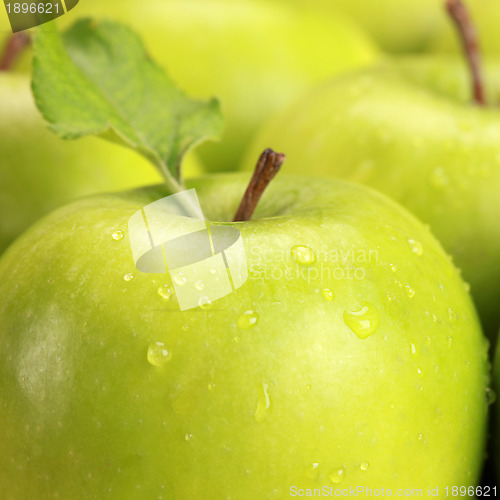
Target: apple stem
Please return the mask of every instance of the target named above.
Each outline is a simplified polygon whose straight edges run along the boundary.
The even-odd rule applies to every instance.
[[[470,15],[467,9],[461,0],[446,0],[446,7],[451,17],[455,23],[462,41],[463,47],[471,72],[474,95],[474,99],[477,105],[484,106],[486,103],[484,93],[483,81],[481,67],[481,60],[477,33]]]
[[[25,33],[21,32],[12,35],[8,38],[3,51],[0,58],[0,71],[8,71],[13,65],[24,49],[31,44],[31,37]]]
[[[257,206],[262,195],[269,184],[279,171],[286,158],[284,154],[276,152],[268,148],[261,154],[249,184],[233,220],[233,222],[247,221],[251,220],[253,214]]]

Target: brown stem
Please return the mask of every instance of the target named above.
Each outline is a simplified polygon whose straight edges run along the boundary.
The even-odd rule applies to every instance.
[[[12,35],[9,37],[5,45],[3,52],[0,57],[0,71],[8,71],[14,64],[25,48],[30,45],[31,39],[29,35],[25,33],[21,32]]]
[[[484,93],[484,89],[481,66],[481,60],[478,39],[475,27],[467,9],[461,0],[446,0],[446,7],[451,17],[454,21],[456,25],[461,38],[464,50],[471,72],[474,95],[474,100],[478,105],[483,106],[486,104]]]
[[[249,184],[233,220],[234,222],[247,221],[251,220],[253,214],[263,193],[271,181],[276,175],[280,169],[286,158],[285,154],[275,152],[271,149],[267,149],[261,154]]]

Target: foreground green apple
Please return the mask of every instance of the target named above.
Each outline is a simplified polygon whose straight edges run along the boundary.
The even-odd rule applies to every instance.
[[[136,154],[113,144],[92,138],[77,142],[63,141],[48,131],[34,104],[27,76],[0,73],[0,253],[23,231],[44,214],[71,200],[84,195],[131,188],[156,182],[161,178],[151,165]],[[185,164],[187,177],[201,170],[196,159],[191,154]]]
[[[264,144],[274,144],[277,148],[288,151],[288,168],[290,172],[341,177],[370,185],[398,200],[429,225],[447,250],[451,253],[469,281],[482,318],[492,338],[496,335],[500,321],[498,308],[500,273],[500,226],[498,222],[500,206],[500,113],[494,108],[479,108],[468,103],[469,87],[466,69],[455,60],[410,60],[393,67],[383,66],[336,80],[303,98],[270,121],[250,149],[247,165]],[[500,84],[498,76],[500,66],[496,63],[487,74],[487,81],[493,81],[490,93],[493,97]]]
[[[138,3],[134,0],[122,1],[117,9],[88,0],[75,8],[75,15],[103,15],[121,20],[132,26],[143,35],[154,59],[163,64],[173,79],[191,95],[206,98],[216,96],[221,100],[227,121],[226,132],[220,144],[205,144],[199,149],[204,164],[211,170],[233,170],[239,161],[244,146],[269,114],[283,106],[310,86],[331,76],[373,62],[377,55],[374,46],[358,28],[343,18],[327,20],[311,13],[304,15],[286,6],[239,0],[226,1],[202,0],[148,0]],[[64,23],[71,23],[74,19],[69,15],[60,20]]]
[[[242,288],[211,304],[180,312],[169,274],[145,274],[135,270],[129,242],[128,219],[140,208],[169,194],[163,187],[80,200],[49,215],[13,244],[0,261],[0,482],[5,497],[13,500],[61,498],[132,499],[159,498],[170,500],[288,498],[294,488],[367,486],[373,488],[419,488],[438,487],[441,498],[447,485],[473,485],[477,483],[484,452],[487,374],[486,346],[470,299],[461,280],[438,243],[421,224],[389,200],[360,186],[337,181],[279,178],[270,186],[251,222],[229,223],[248,181],[245,175],[207,177],[187,184],[196,189],[204,211],[213,226],[236,227],[242,234],[250,275]]]

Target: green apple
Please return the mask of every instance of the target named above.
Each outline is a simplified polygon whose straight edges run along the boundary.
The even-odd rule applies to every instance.
[[[365,0],[290,0],[286,0],[286,3],[292,3],[308,11],[315,10],[327,15],[335,16],[340,12],[351,17],[362,26],[385,51],[392,53],[417,52],[424,51],[443,28],[446,23],[446,17],[444,7],[444,0],[379,0],[375,1]]]
[[[227,123],[226,132],[221,143],[205,144],[199,150],[205,166],[211,170],[232,170],[239,161],[241,152],[248,141],[269,114],[278,109],[312,85],[333,75],[369,64],[378,56],[372,43],[357,26],[344,19],[326,19],[312,13],[303,14],[284,5],[261,4],[254,1],[172,0],[122,1],[117,8],[88,0],[75,8],[73,17],[69,14],[60,20],[63,24],[73,22],[76,16],[88,14],[95,16],[103,15],[123,21],[132,26],[143,36],[154,59],[163,64],[171,76],[188,94],[207,98],[215,96],[221,100]]]
[[[498,35],[498,26],[500,22],[500,4],[495,0],[471,0],[465,3],[470,11],[471,17],[474,22],[479,37],[481,50],[486,54],[500,56],[500,41]],[[448,23],[441,29],[435,32],[432,43],[430,45],[430,50],[441,52],[451,52],[460,53],[462,50],[462,45],[457,37],[453,26]]]
[[[145,274],[134,268],[127,221],[140,208],[172,193],[160,186],[121,194],[102,195],[74,202],[41,220],[10,247],[0,262],[0,482],[5,499],[167,499],[171,500],[288,498],[293,492],[310,488],[420,488],[439,487],[439,498],[444,498],[444,486],[477,484],[484,453],[488,381],[486,346],[470,297],[444,251],[424,226],[393,202],[361,186],[334,180],[278,177],[265,194],[251,222],[230,223],[248,179],[245,174],[229,174],[190,181],[187,188],[195,188],[211,229],[230,226],[241,232],[249,270],[248,281],[235,292],[202,307],[180,311],[170,274]]]
[[[273,118],[262,131],[249,151],[247,163],[263,144],[275,144],[277,148],[288,151],[288,170],[295,173],[307,172],[311,175],[330,175],[367,184],[399,201],[430,226],[447,251],[451,253],[469,282],[481,316],[491,337],[496,335],[500,321],[498,306],[498,284],[500,280],[500,226],[497,221],[500,208],[500,114],[494,107],[482,108],[469,104],[470,86],[465,65],[456,59],[439,58],[404,61],[392,66],[385,65],[338,79],[312,92]],[[487,81],[494,83],[489,92],[491,100],[500,86],[500,65],[492,63],[487,72]]]
[[[93,138],[75,142],[64,141],[54,136],[47,128],[34,104],[29,81],[26,76],[0,72],[0,106],[1,110],[0,133],[0,253],[22,232],[44,214],[78,197],[90,194],[131,188],[157,182],[161,177],[150,164],[135,153],[108,142]],[[186,161],[186,172],[188,176],[201,170],[195,158],[191,154]]]

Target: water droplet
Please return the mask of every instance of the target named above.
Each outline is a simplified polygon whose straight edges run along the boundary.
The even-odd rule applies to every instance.
[[[406,284],[405,288],[410,299],[414,297],[416,293],[414,289],[411,286],[407,285]]]
[[[132,281],[134,279],[134,275],[132,273],[128,273],[124,275],[123,279],[128,282]]]
[[[183,332],[184,331],[187,331],[189,328],[188,324],[184,324],[182,327]]]
[[[412,357],[416,357],[418,356],[418,352],[416,347],[415,344],[411,343],[410,345],[410,349]]]
[[[438,167],[432,172],[430,181],[432,186],[436,189],[440,190],[444,188],[449,185],[450,181],[448,176],[444,168]]]
[[[200,280],[195,283],[195,288],[200,291],[203,290],[204,286],[204,282],[201,280]]]
[[[323,296],[326,300],[331,301],[335,298],[335,294],[333,290],[329,289],[324,289],[323,288],[322,293]]]
[[[233,338],[234,342],[239,343],[241,339],[240,336],[236,336]]]
[[[158,294],[163,298],[166,300],[170,299],[173,293],[173,291],[169,286],[165,285],[166,286],[159,287],[158,290]]]
[[[395,273],[397,272],[397,266],[393,264],[391,264],[390,267],[391,271]]]
[[[212,274],[216,274],[217,271],[215,267],[211,267],[210,269],[210,273]]]
[[[365,303],[360,311],[344,311],[343,318],[346,325],[361,339],[366,339],[376,332],[380,323],[380,317],[377,309],[373,304]]]
[[[260,423],[264,421],[267,417],[270,409],[270,398],[268,390],[268,385],[263,382],[260,391],[259,398],[256,409],[254,415],[255,420]]]
[[[367,462],[361,462],[360,467],[361,470],[366,471],[369,467],[369,463]]]
[[[434,314],[432,314],[432,319],[434,323],[435,321],[435,324],[438,320],[437,316]]]
[[[345,474],[345,468],[340,468],[332,471],[328,476],[330,481],[334,484],[339,484],[344,480]]]
[[[257,312],[252,310],[248,310],[240,315],[237,321],[237,326],[241,329],[249,329],[253,328],[257,324],[259,320],[259,316]]]
[[[199,301],[198,302],[200,308],[204,310],[208,310],[211,309],[212,305],[213,305],[211,301],[207,298],[209,297],[200,297]]]
[[[458,318],[457,314],[452,310],[454,309],[449,308],[448,311],[448,315],[450,322],[455,322]]]
[[[210,382],[208,385],[208,390],[212,392],[215,390],[216,384],[214,382]]]
[[[488,387],[486,389],[486,400],[488,405],[492,405],[496,400],[496,394],[494,390]]]
[[[423,434],[418,434],[417,439],[420,441],[424,440],[423,439]]]
[[[189,433],[186,433],[184,437],[185,439],[185,441],[191,441],[191,440],[193,437],[193,435]]]
[[[313,480],[317,480],[319,476],[319,463],[311,463],[306,469],[305,474],[309,479]]]
[[[417,368],[417,374],[419,377],[423,377],[423,373],[421,369],[422,368]]]
[[[187,280],[183,273],[179,273],[174,276],[174,281],[180,286],[182,286],[186,284],[187,282]]]
[[[448,336],[447,339],[447,343],[449,348],[451,348],[453,343],[453,338],[450,336]]]
[[[160,342],[154,342],[149,345],[147,354],[147,358],[149,363],[154,366],[161,367],[167,364],[171,358],[171,354],[166,348],[164,343]]]
[[[409,239],[408,242],[410,246],[412,253],[413,253],[419,256],[422,256],[423,252],[423,246],[420,242],[413,239]]]
[[[118,241],[122,240],[124,237],[124,235],[122,231],[115,231],[114,233],[113,231],[112,238],[113,240]]]
[[[310,247],[301,245],[296,245],[291,249],[291,253],[292,257],[298,264],[305,265],[311,265],[316,261],[316,257],[314,251]]]

